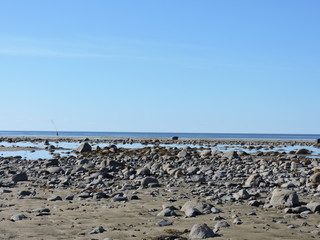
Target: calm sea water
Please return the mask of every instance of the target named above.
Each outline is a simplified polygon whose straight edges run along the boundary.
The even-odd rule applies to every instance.
[[[221,133],[167,133],[145,132],[80,132],[62,131],[58,132],[59,136],[64,137],[125,137],[129,138],[134,137],[151,137],[168,138],[173,136],[177,136],[180,138],[196,138],[219,139],[277,139],[300,140],[314,140],[320,138],[320,134],[253,134]],[[57,136],[57,132],[53,131],[0,131],[0,136],[40,136],[44,137],[47,136]]]

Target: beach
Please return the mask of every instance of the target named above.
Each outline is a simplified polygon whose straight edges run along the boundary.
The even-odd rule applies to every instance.
[[[12,156],[0,156],[0,210],[1,214],[0,229],[0,239],[158,239],[254,239],[318,239],[320,235],[320,155],[315,141],[309,140],[223,139],[192,139],[152,138],[58,137],[1,137],[0,152],[15,152]],[[46,153],[43,158],[29,159],[19,152],[33,152],[42,151]],[[203,230],[198,224],[203,224],[213,232]]]

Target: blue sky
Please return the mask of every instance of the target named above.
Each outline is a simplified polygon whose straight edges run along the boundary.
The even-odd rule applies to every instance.
[[[320,133],[319,125],[320,55],[320,1],[303,1],[292,0],[272,1],[243,1],[135,0],[108,1],[100,0],[83,1],[39,0],[15,0],[11,1],[0,1],[0,64],[1,98],[0,130],[54,130],[51,120],[55,122],[59,131],[132,131],[161,132],[258,133]]]

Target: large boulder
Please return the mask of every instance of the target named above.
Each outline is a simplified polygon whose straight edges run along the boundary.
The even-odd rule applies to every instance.
[[[215,235],[212,229],[210,228],[205,224],[194,224],[192,228],[189,235],[189,239],[200,239],[211,238],[215,236]]]
[[[289,190],[285,189],[275,189],[272,193],[270,203],[273,207],[280,208],[293,207],[298,206],[300,205],[298,196],[296,192],[294,191]]]
[[[86,142],[82,144],[77,148],[77,151],[81,153],[86,152],[91,152],[92,148],[90,144]]]

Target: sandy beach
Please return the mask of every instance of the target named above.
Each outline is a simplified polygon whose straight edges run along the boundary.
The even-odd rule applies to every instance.
[[[318,239],[320,235],[320,155],[299,149],[289,152],[271,150],[277,146],[315,146],[313,141],[243,140],[219,140],[197,139],[172,141],[172,139],[74,138],[16,138],[2,137],[2,142],[48,142],[45,149],[54,152],[49,146],[56,142],[77,142],[78,149],[70,150],[73,154],[63,156],[55,155],[50,159],[26,160],[16,157],[0,157],[0,214],[0,239],[155,239],[195,239],[199,238],[222,239]],[[191,231],[196,224],[206,224],[212,231],[214,235],[196,235]],[[218,144],[241,145],[245,148],[241,151],[231,150],[222,151],[209,149]],[[137,149],[116,147],[117,143],[138,143],[148,145]],[[0,147],[0,151],[38,150],[43,148],[17,147]],[[104,147],[90,147],[102,142],[109,144]],[[253,146],[257,151],[249,153],[248,146]],[[185,145],[185,147],[174,147],[169,144]],[[259,151],[268,147],[269,151]],[[201,145],[193,148],[194,144]]]

